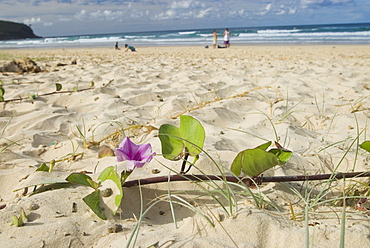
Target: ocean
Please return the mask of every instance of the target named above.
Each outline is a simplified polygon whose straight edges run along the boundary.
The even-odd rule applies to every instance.
[[[0,41],[0,49],[29,48],[58,48],[81,47],[113,47],[117,41],[121,47],[125,44],[129,44],[136,47],[165,46],[212,46],[212,33],[214,29],[190,29],[188,30],[152,31],[142,32],[134,32],[105,34],[46,37],[39,39],[30,39],[20,40]],[[283,45],[342,44],[370,44],[370,23],[358,23],[356,24],[305,25],[276,26],[229,28],[231,32],[231,37],[230,41],[231,45]],[[218,44],[222,46],[223,40],[222,34],[225,28],[216,28],[219,37]]]

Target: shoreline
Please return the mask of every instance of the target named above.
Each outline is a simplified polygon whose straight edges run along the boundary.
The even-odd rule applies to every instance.
[[[230,48],[219,48],[215,49],[210,46],[207,48],[199,46],[150,46],[136,47],[136,54],[140,54],[140,51],[148,52],[151,51],[184,51],[188,51],[192,53],[194,51],[217,52],[215,51],[223,52],[241,50],[245,50],[249,51],[254,49],[261,50],[270,48],[275,50],[282,49],[298,49],[304,48],[309,50],[317,48],[321,49],[330,48],[340,48],[345,49],[349,48],[362,49],[366,49],[370,48],[370,44],[368,45],[364,44],[360,45],[355,44],[347,45],[331,45],[327,44],[317,45],[252,45],[232,45],[232,43]],[[37,56],[37,53],[52,53],[70,55],[74,52],[97,52],[110,51],[109,54],[131,54],[132,51],[124,52],[124,47],[120,47],[122,50],[115,50],[114,45],[111,47],[84,47],[62,48],[47,48],[5,49],[0,49],[0,53],[6,54],[10,52],[14,54],[33,54],[33,56]]]
[[[270,47],[268,46],[275,47],[315,47],[336,46],[340,47],[351,46],[362,46],[366,47],[370,46],[370,44],[359,43],[357,44],[334,44],[336,43],[330,44],[325,43],[319,44],[266,44],[236,44],[235,45],[231,43],[230,49],[234,48],[243,47]],[[77,47],[79,46],[53,47],[47,47],[41,48],[43,47],[21,48],[1,48],[0,46],[0,51],[6,51],[29,50],[65,50],[72,49],[70,50],[77,49],[110,49],[110,48],[114,49],[114,43],[112,43],[112,46],[85,46]],[[152,48],[152,49],[159,48],[205,48],[208,44],[201,45],[190,45],[173,45],[143,46],[134,46],[138,49],[145,48],[143,49]],[[120,45],[121,50],[124,49],[123,41]],[[211,42],[208,46],[208,49],[213,49]],[[218,48],[214,50],[226,49],[228,48]],[[224,44],[218,44],[221,46]]]

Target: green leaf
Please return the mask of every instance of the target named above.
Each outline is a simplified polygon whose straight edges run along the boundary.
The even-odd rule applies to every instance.
[[[21,212],[21,216],[19,217],[21,220],[21,217],[23,222],[29,221],[28,220],[28,218],[26,214],[25,213],[24,209],[22,207]]]
[[[370,141],[365,141],[359,146],[368,152],[370,152]]]
[[[3,96],[0,96],[0,102],[4,102],[5,101]]]
[[[36,170],[36,171],[40,171],[49,172],[49,167],[45,164],[47,163],[42,163],[40,167],[37,169]]]
[[[62,88],[62,84],[58,83],[54,84],[56,85],[56,91],[60,91]]]
[[[18,223],[19,221],[17,216],[13,215],[12,218],[11,225],[14,225],[18,227]]]
[[[97,189],[99,186],[99,184],[93,181],[90,176],[87,175],[82,173],[71,173],[66,179],[67,181],[71,183],[83,185],[91,187],[94,189]]]
[[[126,180],[130,175],[132,172],[133,171],[129,171],[123,170],[121,173],[121,185],[125,185],[124,184]]]
[[[195,156],[202,152],[202,150],[205,138],[205,132],[203,127],[199,121],[194,118],[190,116],[182,115],[184,116],[180,116],[180,132],[182,139],[183,137],[183,142],[188,151],[190,156]]]
[[[34,94],[28,93],[28,95],[29,99],[33,100],[36,99],[36,95]]]
[[[199,160],[200,156],[199,158],[199,155],[195,155],[197,156],[194,156],[194,160],[193,160],[192,164],[195,164],[196,161]]]
[[[281,163],[286,163],[292,156],[292,152],[288,150],[284,150],[276,148],[269,150],[269,152],[275,154]]]
[[[19,217],[18,219],[18,217],[14,215],[13,217],[12,215],[12,222],[11,224],[17,227],[20,227],[24,225],[24,223],[22,217]]]
[[[3,97],[5,93],[5,91],[3,87],[1,85],[0,88],[0,97]]]
[[[163,124],[159,129],[159,138],[161,142],[162,150],[162,154],[164,158],[171,160],[178,160],[180,159],[180,155],[182,152],[184,148],[183,141],[181,140],[181,136],[179,128],[169,124]]]
[[[116,185],[120,193],[115,196],[115,202],[116,208],[113,212],[115,215],[121,203],[123,195],[122,185],[121,183],[121,179],[117,172],[116,173],[115,167],[111,166],[104,169],[99,176],[98,179],[101,183],[105,181],[105,180],[109,180],[113,181]]]
[[[21,213],[20,217],[14,216],[16,215],[12,216],[12,223],[10,224],[17,226],[15,227],[20,227],[24,225],[24,223],[28,221],[28,219],[23,208],[21,209]]]
[[[98,178],[99,181],[102,182],[106,181],[107,180],[111,180],[115,182],[116,177],[119,178],[119,177],[113,166],[112,166],[105,168],[101,173]],[[119,183],[120,185],[120,182]]]
[[[271,141],[267,142],[255,148],[258,148],[266,151],[269,146],[270,146],[272,142]]]
[[[251,177],[256,176],[260,174],[266,170],[271,168],[279,164],[279,159],[272,153],[267,152],[259,148],[255,148],[253,149],[247,149],[239,153],[235,158],[231,166],[231,169],[234,174],[238,176],[241,174],[241,171],[247,175]]]
[[[291,158],[293,154],[292,151],[289,150],[280,145],[279,143],[275,141],[275,144],[278,150],[278,152],[274,154],[277,155],[280,161],[280,162],[285,163]],[[274,152],[275,149],[272,149],[273,151],[270,150],[269,152]]]
[[[97,189],[95,191],[88,195],[83,198],[83,200],[92,210],[98,217],[104,220],[106,220],[107,219],[102,210],[100,207],[100,191],[101,190]]]
[[[162,148],[162,154],[166,159],[173,160],[178,160],[185,155],[185,148],[189,155],[195,157],[202,152],[202,149],[204,144],[205,136],[205,132],[203,127],[199,121],[194,118],[190,116],[180,116],[180,127],[178,128],[174,126],[169,124],[165,124],[160,127],[159,132],[159,137],[161,142]],[[197,159],[193,160],[196,161]]]
[[[75,92],[78,92],[78,87],[76,86],[74,87],[73,88],[72,90]]]

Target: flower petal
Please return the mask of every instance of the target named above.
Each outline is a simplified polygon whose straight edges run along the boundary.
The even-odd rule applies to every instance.
[[[142,161],[134,161],[134,163],[135,167],[136,167],[140,168],[144,166],[146,162]]]
[[[117,158],[117,161],[120,162],[125,161],[130,159],[130,158],[126,153],[125,151],[119,148],[117,150],[116,148],[115,154]]]
[[[151,161],[155,154],[152,150],[151,144],[136,145],[127,137],[124,138],[124,139],[119,146],[119,147],[115,152],[117,159],[117,161],[121,162],[127,160],[126,168],[128,171],[132,171],[135,167],[143,167],[146,163]]]
[[[149,144],[140,145],[138,151],[139,154],[141,159],[146,158],[152,155],[153,155],[152,150],[151,144],[147,143]]]
[[[131,160],[128,160],[126,164],[126,171],[129,171],[130,172],[134,170],[135,166],[135,161]]]
[[[126,155],[132,159],[133,159],[134,155],[137,154],[138,150],[139,147],[130,140],[129,137],[125,137],[124,139],[119,146],[119,150],[120,149],[125,152]]]

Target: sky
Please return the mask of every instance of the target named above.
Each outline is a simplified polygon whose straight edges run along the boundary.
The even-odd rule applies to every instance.
[[[222,28],[290,25],[321,24],[354,23],[370,22],[370,0],[207,0],[203,1],[189,0],[180,1],[158,0],[129,0],[125,1],[115,0],[0,0],[0,20],[19,22],[30,25],[36,35],[46,37],[72,35],[116,33],[144,31],[177,30],[183,30],[209,28]]]

